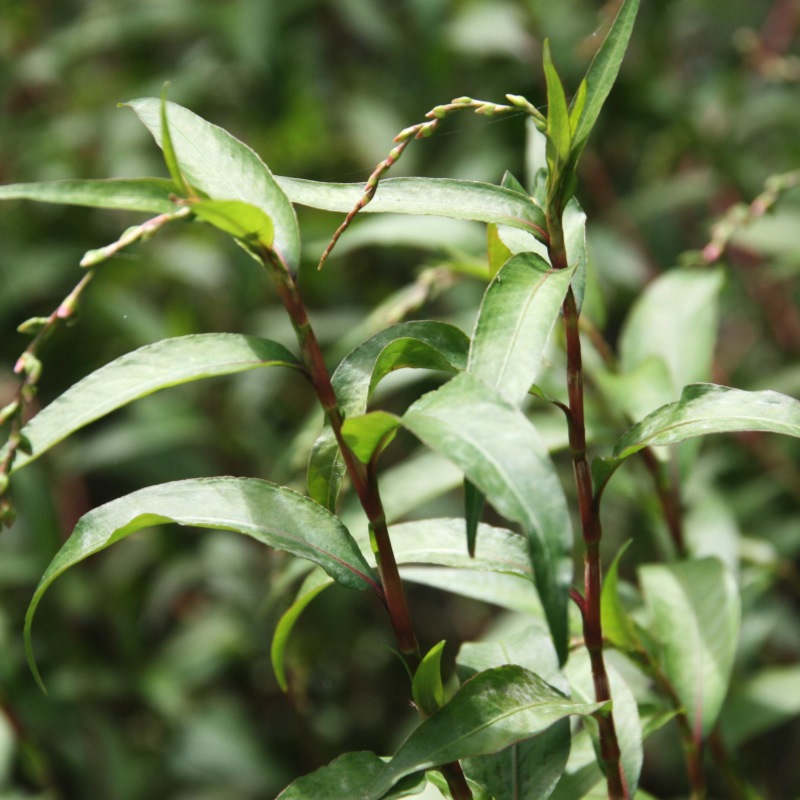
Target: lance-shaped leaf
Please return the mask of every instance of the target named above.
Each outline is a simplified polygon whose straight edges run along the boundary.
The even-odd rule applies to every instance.
[[[564,492],[546,448],[534,427],[522,413],[481,380],[470,374],[462,374],[414,403],[403,417],[403,424],[423,442],[455,463],[502,515],[521,524],[527,534],[536,585],[560,659],[565,660],[567,640],[567,597],[572,575],[571,549],[572,533]]]
[[[467,370],[494,387],[512,404],[519,405],[526,396],[539,371],[550,334],[556,320],[574,272],[573,268],[555,271],[539,256],[533,253],[521,253],[509,259],[487,289],[482,302],[472,340]]]
[[[486,670],[465,683],[446,705],[418,726],[364,793],[352,795],[360,800],[378,800],[402,778],[420,770],[463,759],[498,752],[514,744],[531,738],[567,716],[591,714],[603,708],[603,704],[573,702],[536,675],[519,666],[510,665]]]
[[[392,371],[402,368],[416,368],[440,370],[452,373],[465,369],[470,340],[463,332],[453,326],[434,321],[416,321],[393,325],[369,339],[345,357],[334,373],[332,381],[340,411],[346,419],[364,414],[370,397],[380,380]],[[309,495],[318,502],[331,510],[335,509],[345,468],[332,430],[327,423],[312,449],[308,470]]]
[[[591,63],[585,78],[585,95],[579,90],[573,103],[573,108],[576,112],[577,121],[573,121],[572,166],[574,170],[604,103],[615,81],[628,45],[639,5],[639,0],[624,0],[606,37]],[[581,114],[577,110],[581,103],[583,107]]]
[[[545,40],[543,50],[543,63],[547,89],[548,108],[547,121],[547,158],[549,170],[548,181],[558,182],[569,159],[571,142],[570,129],[570,120],[563,86],[553,63],[550,49],[549,40]],[[551,184],[551,190],[555,184]]]
[[[322,798],[355,800],[376,777],[381,774],[385,766],[385,761],[375,754],[367,751],[345,753],[326,766],[299,778],[282,791],[276,800],[322,800]],[[383,796],[383,800],[391,800],[418,794],[425,783],[425,776],[421,774],[402,781]]]
[[[506,225],[525,230],[546,241],[546,223],[543,210],[526,195],[506,188],[486,183],[448,179],[408,178],[390,178],[381,181],[373,199],[360,213],[395,213],[440,216]],[[276,180],[293,203],[331,211],[348,213],[364,195],[364,184],[349,184],[327,183],[277,176]]]
[[[224,333],[192,335],[163,340],[124,355],[92,373],[75,384],[30,420],[22,432],[31,445],[31,454],[17,452],[12,470],[17,470],[84,426],[138,399],[165,388],[209,377],[236,373],[267,366],[287,366],[302,370],[301,365],[287,349],[278,343],[252,336]]]
[[[47,589],[60,574],[99,551],[141,529],[172,522],[178,525],[227,530],[249,536],[262,543],[311,561],[320,566],[337,582],[349,588],[379,590],[377,575],[364,559],[356,543],[339,519],[308,498],[289,489],[259,479],[222,477],[179,481],[142,489],[94,509],[81,518],[67,541],[52,560],[41,579],[26,614],[25,637],[29,662],[38,680],[30,640],[31,627],[36,609]]]
[[[369,464],[391,441],[394,437],[400,424],[399,418],[392,414],[381,411],[376,411],[361,416],[348,418],[343,422],[342,433],[345,441],[356,457],[364,464]]]
[[[36,183],[11,184],[0,186],[0,200],[11,200],[24,199],[49,203],[157,213],[172,213],[178,208],[173,201],[175,186],[171,180],[158,178],[140,178],[136,179],[68,180]]]
[[[191,186],[206,194],[211,200],[237,200],[260,208],[274,224],[274,248],[290,268],[297,271],[300,255],[300,242],[297,220],[293,208],[266,165],[253,150],[223,129],[206,121],[192,112],[172,102],[167,102],[166,110],[174,153],[181,172]],[[150,131],[159,145],[163,145],[160,102],[158,98],[141,98],[127,102]]]
[[[445,704],[445,691],[441,676],[441,657],[446,642],[442,640],[429,650],[422,660],[413,677],[412,684],[412,696],[417,707],[426,715],[431,715]]]
[[[663,670],[684,708],[695,739],[698,744],[709,734],[716,720],[727,692],[738,641],[741,612],[739,592],[735,579],[720,560],[714,558],[659,565],[648,565],[640,568],[639,576],[646,603],[653,621]]]
[[[479,537],[474,555],[469,555],[465,542],[463,520],[455,518],[436,518],[406,522],[391,526],[390,531],[396,559],[399,565],[428,564],[511,574],[531,581],[532,573],[526,539],[518,533],[484,524],[479,524]]]
[[[247,245],[259,244],[269,249],[272,245],[274,237],[274,230],[271,219],[260,208],[244,202],[231,200],[202,200],[192,204],[192,210],[199,218],[238,239]]]
[[[285,651],[292,631],[301,614],[314,598],[335,581],[321,569],[314,569],[303,582],[292,605],[284,612],[279,621],[273,636],[270,655],[274,673],[278,683],[283,692],[288,692],[288,685],[284,665]]]
[[[746,391],[714,384],[701,383],[686,386],[679,400],[659,408],[629,430],[616,442],[612,457],[595,460],[591,470],[598,486],[604,485],[622,461],[645,447],[676,444],[685,440],[710,434],[743,431],[758,431],[778,433],[800,438],[800,401],[783,394],[771,391]]]

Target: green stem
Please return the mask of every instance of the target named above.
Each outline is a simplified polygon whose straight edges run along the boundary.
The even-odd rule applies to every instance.
[[[368,519],[377,551],[377,558],[384,594],[384,600],[400,651],[414,670],[420,659],[419,647],[413,629],[406,597],[390,541],[384,512],[376,481],[371,479],[366,468],[353,454],[342,436],[342,419],[327,367],[295,281],[287,267],[275,252],[264,248],[259,255],[273,280],[279,296],[291,320],[312,385],[335,436],[352,483]]]
[[[582,605],[584,640],[590,658],[596,702],[611,701],[610,687],[604,661],[601,616],[601,564],[599,547],[602,535],[598,504],[595,503],[590,469],[586,452],[586,442],[581,342],[579,332],[579,312],[571,287],[567,293],[562,309],[566,339],[567,363],[567,380],[569,403],[568,428],[584,546],[584,596]],[[613,712],[597,716],[601,757],[607,778],[609,799],[614,800],[628,800],[629,794],[622,768]],[[565,269],[568,265],[561,216],[548,214],[549,253],[552,266],[556,269]]]

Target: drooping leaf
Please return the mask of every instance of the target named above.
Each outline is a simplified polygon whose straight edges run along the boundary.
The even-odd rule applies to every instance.
[[[612,457],[595,459],[591,470],[597,486],[603,486],[624,459],[646,447],[676,444],[689,439],[710,434],[743,431],[762,431],[800,437],[800,401],[777,392],[767,391],[750,392],[729,387],[703,383],[686,386],[679,400],[658,409],[630,429],[616,442]]]
[[[335,581],[321,569],[314,569],[303,582],[292,605],[284,612],[279,621],[273,636],[271,647],[271,661],[278,684],[283,692],[288,692],[288,682],[286,676],[284,664],[286,648],[292,631],[296,622],[302,613],[315,597]]]
[[[389,444],[394,437],[400,424],[399,418],[392,414],[382,411],[374,411],[361,416],[346,418],[342,427],[342,433],[348,446],[362,463],[367,464]]]
[[[206,121],[192,112],[170,101],[166,106],[173,146],[180,171],[191,185],[204,193],[212,200],[237,200],[260,208],[272,222],[274,229],[273,248],[295,272],[299,266],[300,242],[297,221],[293,208],[266,165],[254,151],[223,129]],[[140,98],[124,104],[131,107],[161,146],[163,142],[160,103],[157,98]]]
[[[741,611],[739,591],[733,576],[716,557],[668,564],[643,565],[639,570],[640,583],[653,623],[652,631],[656,638],[663,670],[684,708],[698,744],[711,732],[727,692],[738,641]]]
[[[441,674],[441,659],[445,643],[444,639],[431,648],[422,660],[413,677],[412,686],[412,694],[415,704],[425,715],[430,716],[445,704],[446,699]]]
[[[580,90],[573,102],[573,110],[577,111],[578,105],[581,101],[585,104],[574,125],[572,163],[574,169],[609,93],[615,81],[628,45],[639,5],[639,0],[624,0],[608,33],[590,65],[585,78],[586,86],[586,94],[583,100]]]
[[[542,209],[524,194],[491,184],[450,179],[406,178],[390,178],[381,181],[374,198],[360,213],[397,213],[441,216],[507,225],[520,228],[545,239],[546,223]],[[348,213],[364,194],[363,184],[347,184],[327,183],[277,176],[276,180],[293,203],[331,211]]]
[[[236,373],[267,366],[285,366],[302,369],[296,358],[280,344],[253,336],[225,333],[221,334],[199,334],[163,340],[124,355],[94,372],[75,384],[31,419],[22,431],[31,444],[32,454],[17,453],[12,470],[17,470],[84,426],[133,401],[163,389],[203,378]]]
[[[15,200],[22,199],[50,203],[157,213],[173,213],[179,208],[173,201],[175,188],[171,180],[159,178],[137,178],[132,179],[67,180],[37,183],[9,184],[0,186],[0,200]]]
[[[498,752],[518,742],[531,738],[567,716],[592,714],[604,706],[596,703],[574,703],[537,676],[521,667],[510,665],[488,670],[475,676],[462,687],[445,706],[417,727],[365,793],[358,797],[362,800],[378,800],[402,778],[420,770],[466,758]]]
[[[467,370],[494,387],[512,404],[519,405],[536,379],[550,334],[557,318],[573,274],[573,269],[555,271],[539,256],[529,252],[516,255],[508,261],[488,287],[481,306],[473,335]]]
[[[416,321],[393,325],[369,339],[353,351],[340,364],[331,379],[340,410],[345,418],[354,417],[365,413],[370,396],[381,379],[394,370],[402,368],[434,369],[453,373],[465,368],[470,339],[461,331],[453,326],[435,321]],[[332,430],[327,423],[312,449],[308,469],[308,485],[310,497],[331,510],[335,509],[345,468]]]
[[[536,584],[560,658],[566,659],[567,631],[567,597],[572,575],[571,551],[572,531],[563,490],[544,444],[529,420],[488,385],[471,374],[462,374],[414,403],[403,417],[403,424],[422,441],[455,463],[502,515],[522,525],[527,535]]]
[[[177,481],[143,489],[98,507],[83,516],[68,539],[48,566],[38,585],[27,611],[25,625],[26,650],[31,667],[38,679],[30,641],[31,627],[36,609],[47,589],[60,574],[99,551],[141,529],[173,521],[179,525],[234,531],[317,564],[339,583],[349,588],[378,590],[378,576],[367,563],[347,530],[338,519],[313,501],[291,490],[259,479],[223,477]]]
[[[282,791],[276,800],[321,800],[327,798],[355,799],[362,797],[367,788],[381,773],[385,766],[384,760],[371,752],[361,751],[347,753],[336,759],[328,765],[299,778]],[[383,800],[392,800],[418,794],[425,782],[424,773],[403,780],[383,796]]]
[[[246,244],[260,244],[267,248],[272,246],[274,235],[274,230],[271,220],[262,209],[245,202],[233,200],[202,200],[191,204],[192,212],[204,221],[233,236]]]

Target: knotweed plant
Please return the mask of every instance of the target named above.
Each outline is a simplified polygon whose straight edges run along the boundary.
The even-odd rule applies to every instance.
[[[353,751],[285,788],[281,800],[344,798],[376,800],[429,792],[455,798],[630,798],[637,794],[645,738],[668,723],[680,732],[692,797],[705,797],[705,758],[728,689],[740,627],[740,597],[735,577],[721,559],[694,556],[683,535],[678,478],[690,468],[691,457],[675,469],[674,444],[713,433],[758,430],[800,437],[800,401],[770,391],[750,392],[708,383],[721,271],[712,265],[727,246],[723,227],[695,265],[670,271],[652,284],[633,307],[617,358],[581,314],[587,282],[585,217],[575,197],[578,163],[620,67],[634,24],[639,0],[625,1],[570,103],[545,42],[543,57],[547,94],[539,105],[511,93],[501,104],[462,97],[432,109],[423,121],[398,133],[392,150],[363,186],[275,177],[255,152],[227,132],[162,97],[127,102],[162,150],[169,178],[82,180],[3,186],[0,197],[146,212],[153,215],[109,245],[85,253],[81,281],[49,317],[28,320],[20,329],[34,337],[15,365],[20,389],[1,415],[9,436],[0,456],[0,511],[6,524],[13,523],[12,475],[82,427],[157,390],[213,376],[266,368],[295,370],[304,377],[324,413],[324,424],[310,453],[306,495],[256,476],[184,480],[140,489],[86,513],[44,573],[28,610],[25,634],[30,667],[41,684],[30,635],[35,611],[46,590],[61,573],[140,529],[168,523],[233,531],[309,562],[308,574],[276,632],[271,655],[279,682],[285,688],[284,652],[293,624],[307,603],[332,584],[375,594],[384,607],[407,673],[418,724],[393,756]],[[233,332],[185,336],[154,342],[93,372],[23,424],[42,371],[41,344],[75,311],[89,282],[118,252],[169,225],[207,224],[234,240],[264,268],[297,336],[295,353],[274,341]],[[436,319],[398,322],[359,345],[329,374],[298,280],[301,241],[294,204],[348,213],[320,260],[320,268],[358,213],[435,214],[485,223],[488,231],[488,280],[472,335]],[[440,667],[444,642],[422,646],[415,630],[400,569],[403,564],[430,564],[500,576],[508,593],[524,599],[532,618],[524,633],[499,643],[464,643],[457,659],[461,686],[447,691]],[[413,141],[432,136],[451,116],[466,112],[488,116],[525,115],[538,161],[526,187],[507,172],[500,185],[445,179],[384,177]],[[603,569],[600,555],[603,493],[619,467],[635,453],[648,470],[674,545],[675,560],[638,566],[638,601],[622,603],[617,557]],[[381,456],[403,428],[463,473],[464,518],[418,520],[390,530],[382,499]],[[582,359],[587,338],[607,362],[598,373],[599,388],[628,423],[612,448],[589,459]],[[397,414],[369,405],[380,380],[397,369],[436,370],[448,379]],[[571,455],[575,489],[567,493],[536,424],[540,409],[559,408]],[[651,686],[656,703],[641,710],[627,681],[605,661],[608,648],[617,649]],[[368,520],[368,538],[354,537],[339,515],[342,486],[351,486]],[[560,398],[536,384],[549,347],[560,348],[567,366]],[[658,323],[666,312],[692,316],[691,340],[665,341]],[[494,583],[476,581],[472,592],[502,606]],[[487,502],[507,527],[481,522]],[[445,571],[436,572],[441,590],[457,590]],[[576,556],[584,562],[583,576],[572,574]],[[578,628],[570,625],[569,604],[577,609]]]

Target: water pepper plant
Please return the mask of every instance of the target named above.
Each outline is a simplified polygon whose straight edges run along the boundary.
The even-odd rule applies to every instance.
[[[183,480],[141,489],[86,513],[42,576],[27,613],[25,639],[31,670],[40,683],[31,636],[34,614],[45,592],[61,573],[137,531],[166,523],[241,533],[308,563],[305,579],[274,633],[272,659],[278,682],[287,688],[284,654],[293,626],[307,605],[331,584],[374,594],[383,606],[406,670],[419,724],[392,756],[353,751],[290,784],[281,800],[341,797],[375,800],[413,795],[530,800],[649,796],[638,788],[645,739],[668,723],[681,737],[692,798],[706,797],[706,756],[714,744],[736,654],[741,612],[736,575],[720,557],[693,554],[684,534],[679,489],[697,451],[668,447],[709,434],[755,430],[800,437],[800,401],[771,391],[744,391],[708,382],[722,272],[716,265],[731,233],[723,224],[695,264],[671,270],[652,283],[632,308],[616,354],[581,313],[587,286],[585,216],[575,196],[579,160],[624,58],[639,0],[625,0],[570,103],[546,42],[542,56],[548,96],[540,107],[515,94],[498,103],[462,97],[437,107],[395,137],[395,147],[363,186],[275,177],[252,148],[164,96],[127,102],[162,150],[169,178],[82,180],[0,186],[0,199],[24,199],[150,213],[150,219],[127,230],[113,243],[85,253],[82,280],[50,316],[28,320],[19,330],[34,337],[15,365],[20,389],[0,414],[9,436],[0,456],[0,512],[6,525],[13,524],[12,476],[77,430],[150,393],[214,376],[268,368],[292,369],[305,377],[325,416],[309,456],[306,495],[256,476]],[[88,375],[30,418],[27,413],[42,371],[41,345],[74,312],[91,279],[120,251],[169,225],[208,224],[231,238],[264,268],[297,336],[296,352],[267,339],[232,332],[183,336],[147,344]],[[294,204],[347,214],[318,263],[321,268],[358,213],[427,214],[486,223],[488,240],[487,283],[472,334],[437,319],[396,322],[357,346],[330,375],[300,290],[300,234]],[[507,173],[500,185],[445,179],[383,177],[413,141],[431,136],[451,116],[470,111],[485,116],[526,115],[535,161],[527,187]],[[460,684],[454,688],[442,676],[443,643],[421,643],[410,614],[403,565],[443,565],[425,579],[446,591],[459,591],[457,574],[492,575],[503,583],[474,581],[472,596],[531,613],[529,628],[502,641],[464,643],[456,660]],[[638,565],[636,589],[618,576],[624,547],[604,569],[601,558],[603,496],[619,467],[636,453],[649,475],[673,544],[674,559]],[[463,478],[464,517],[418,520],[390,526],[382,497],[381,457],[402,428],[452,464]],[[375,408],[371,395],[386,376],[399,369],[435,370],[447,379],[398,414]],[[617,444],[590,459],[583,361],[589,346],[597,392],[618,410]],[[537,423],[544,408],[561,414],[574,474],[574,489],[565,488]],[[341,511],[340,492],[349,485],[368,519],[367,537],[352,534]],[[651,689],[648,704],[638,703],[627,676],[607,662],[613,649]],[[561,392],[539,378],[551,360],[565,363]],[[754,796],[732,764],[726,765],[732,793]],[[678,318],[679,335],[665,338],[660,327],[666,313]],[[506,525],[483,523],[487,503]],[[772,181],[770,203],[782,188]],[[572,566],[583,559],[582,580]]]

